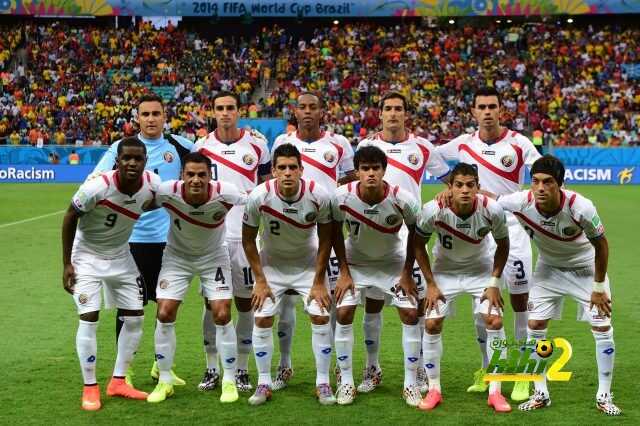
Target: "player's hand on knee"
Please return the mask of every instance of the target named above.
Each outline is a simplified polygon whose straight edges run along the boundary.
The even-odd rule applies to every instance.
[[[410,274],[402,272],[399,282],[396,286],[396,296],[401,292],[409,298],[413,303],[417,305],[418,303],[419,296],[416,284],[413,278]]]
[[[487,287],[484,292],[480,299],[480,304],[485,300],[489,300],[489,306],[487,314],[491,314],[491,311],[493,307],[501,311],[504,307],[504,301],[501,295],[499,288],[495,287]]]
[[[311,288],[308,299],[307,304],[308,305],[314,300],[318,303],[323,311],[329,312],[331,308],[331,301],[330,296],[326,287],[324,284],[314,284]]]
[[[438,302],[441,301],[446,304],[446,299],[442,293],[437,285],[433,284],[434,285],[427,285],[427,288],[425,300],[425,314],[428,316],[432,310],[435,310],[438,315],[440,314],[439,309]]]
[[[435,195],[437,196],[433,197],[437,202],[445,207],[449,207],[451,205],[451,201],[452,193],[449,189],[446,189]]]
[[[355,288],[352,277],[348,275],[340,273],[336,282],[336,286],[334,295],[335,295],[336,304],[340,304],[347,291],[350,291],[352,296],[355,296]]]
[[[590,308],[591,309],[596,306],[599,314],[610,318],[612,311],[612,302],[609,296],[606,292],[595,292],[595,291],[591,293]]]
[[[63,286],[64,290],[70,294],[74,294],[74,287],[76,283],[75,272],[74,268],[72,264],[64,265],[63,272]]]
[[[256,312],[261,311],[265,302],[267,298],[271,298],[272,302],[275,303],[275,298],[270,288],[266,282],[263,284],[258,284],[257,281],[253,288],[252,295],[252,307]]]

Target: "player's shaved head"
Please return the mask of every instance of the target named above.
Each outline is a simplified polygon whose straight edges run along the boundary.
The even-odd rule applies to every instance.
[[[294,145],[290,144],[282,144],[275,149],[272,156],[272,161],[273,167],[277,167],[278,158],[283,157],[288,158],[295,157],[297,160],[299,166],[301,166],[301,155],[298,149]]]
[[[382,150],[377,147],[373,146],[364,146],[356,151],[354,158],[354,166],[356,170],[359,168],[360,164],[365,164],[370,165],[379,164],[382,168],[386,170],[387,164],[387,159],[386,155]]]
[[[124,148],[129,147],[136,147],[141,149],[146,157],[147,152],[145,144],[136,137],[126,137],[119,142],[117,148],[117,156],[120,156],[123,152]]]

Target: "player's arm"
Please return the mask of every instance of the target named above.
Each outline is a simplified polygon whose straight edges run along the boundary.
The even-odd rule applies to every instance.
[[[344,222],[341,219],[340,221],[334,220],[333,225],[333,248],[339,263],[339,274],[336,282],[335,295],[336,304],[339,304],[347,291],[351,291],[353,296],[355,293],[355,287],[346,258],[346,251],[344,242],[343,227]]]
[[[333,239],[334,232],[333,228],[333,224],[330,220],[328,223],[317,223],[317,232],[319,241],[319,245],[316,260],[314,281],[311,289],[308,303],[315,299],[320,306],[328,311],[330,310],[331,300],[325,282],[326,270],[330,255]]]
[[[265,277],[260,260],[257,247],[256,240],[259,228],[247,225],[246,223],[243,223],[242,230],[242,243],[245,254],[255,278],[255,282],[252,293],[252,306],[255,311],[260,311],[266,299],[270,297],[274,303],[275,299]]]
[[[593,288],[591,296],[591,307],[596,306],[600,314],[611,316],[612,308],[612,304],[610,296],[606,291],[605,284],[606,276],[608,265],[608,255],[609,253],[608,242],[603,233],[601,236],[589,239],[595,250],[595,270]]]
[[[446,300],[444,296],[441,292],[435,280],[430,266],[430,262],[426,247],[432,233],[426,233],[419,229],[414,233],[413,244],[415,260],[418,264],[426,282],[425,313],[428,315],[434,308],[438,314],[439,313],[438,300],[445,302]]]
[[[504,301],[501,295],[499,285],[499,280],[502,274],[508,258],[510,242],[508,237],[500,239],[495,239],[496,247],[494,257],[492,274],[488,284],[480,300],[482,303],[486,298],[489,302],[489,309],[487,314],[491,314],[492,306],[499,310],[504,309]]]
[[[357,180],[357,177],[354,169],[349,171],[345,172],[344,176],[343,176],[338,180],[338,184],[339,186]]]
[[[419,297],[416,284],[413,278],[413,266],[415,262],[415,257],[414,240],[416,233],[415,228],[415,224],[407,226],[409,233],[408,235],[406,248],[405,261],[400,278],[397,291],[401,291],[409,297],[413,299],[417,305]]]
[[[73,295],[75,283],[75,271],[71,261],[72,250],[78,222],[80,215],[72,203],[68,209],[63,219],[62,232],[62,246],[63,256],[62,260],[63,264],[63,288],[69,293]]]

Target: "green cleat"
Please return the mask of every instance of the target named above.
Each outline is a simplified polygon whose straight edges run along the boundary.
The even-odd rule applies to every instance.
[[[488,382],[483,381],[486,370],[483,368],[479,368],[474,374],[474,384],[467,388],[467,392],[475,392],[482,393],[487,391],[488,387]]]
[[[524,401],[529,399],[529,382],[525,381],[521,381],[519,382],[515,382],[511,395],[511,399],[514,401]]]
[[[171,370],[172,381],[172,385],[177,386],[182,386],[186,385],[186,382],[182,379],[177,376],[173,370]],[[150,376],[151,376],[153,380],[158,381],[159,379],[159,369],[157,365],[157,361],[154,361],[154,362],[150,371]]]
[[[147,398],[147,402],[154,403],[158,403],[163,401],[174,394],[173,385],[166,383],[162,382],[158,382],[154,390],[149,394]]]
[[[220,403],[231,403],[237,401],[239,397],[238,391],[236,385],[234,381],[227,380],[223,380],[221,385],[222,391],[220,398]]]

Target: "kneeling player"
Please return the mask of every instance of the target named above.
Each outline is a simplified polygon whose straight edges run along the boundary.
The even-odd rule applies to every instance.
[[[335,332],[336,355],[342,378],[337,391],[337,402],[342,405],[353,403],[356,391],[354,386],[352,364],[353,336],[352,324],[357,304],[361,299],[361,291],[365,290],[367,296],[374,296],[378,299],[390,298],[398,310],[403,326],[403,344],[405,372],[403,397],[408,405],[417,407],[421,397],[416,379],[420,349],[420,332],[418,324],[417,305],[418,290],[412,276],[414,258],[412,245],[415,223],[419,205],[411,195],[397,186],[391,186],[383,180],[388,160],[383,151],[376,147],[366,146],[357,151],[354,158],[354,164],[359,181],[338,187],[337,199],[332,208],[334,218],[338,223],[338,228],[342,230],[343,221],[347,223],[349,236],[345,243],[342,238],[337,238],[335,250],[340,263],[340,273],[335,292],[337,307],[337,322]],[[403,222],[409,228],[409,243],[404,245],[400,232]]]
[[[161,402],[173,394],[174,383],[171,372],[176,346],[175,323],[178,309],[194,276],[199,276],[203,293],[210,305],[216,328],[216,344],[222,360],[224,374],[220,402],[235,402],[238,398],[235,376],[237,353],[236,333],[231,318],[230,260],[225,241],[225,217],[232,206],[246,204],[246,194],[230,183],[211,180],[211,160],[199,153],[190,153],[183,158],[184,167],[181,181],[168,181],[161,184],[156,199],[156,205],[166,208],[171,217],[171,225],[156,292],[158,305],[155,338],[155,349],[160,378],[155,389],[146,400],[150,402]]]
[[[100,393],[96,378],[97,341],[96,335],[101,303],[101,291],[103,287],[108,298],[120,310],[124,324],[118,342],[117,356],[112,378],[107,389],[107,395],[136,399],[145,399],[148,395],[125,383],[125,375],[140,341],[143,330],[143,289],[140,275],[129,249],[127,242],[135,224],[141,213],[151,207],[160,179],[157,175],[144,170],[146,159],[146,147],[137,137],[123,139],[117,147],[117,169],[103,174],[98,178],[85,182],[76,193],[64,218],[62,232],[63,262],[63,285],[65,290],[73,295],[80,317],[76,340],[77,351],[84,380],[82,408],[86,410],[98,410],[101,406]]]
[[[331,197],[325,190],[314,182],[301,179],[302,174],[301,155],[292,144],[283,144],[274,150],[272,161],[272,172],[275,178],[260,185],[251,192],[245,209],[242,240],[244,249],[255,278],[252,303],[255,310],[255,323],[253,331],[253,345],[259,378],[255,393],[248,399],[251,405],[262,404],[271,398],[271,362],[273,351],[273,337],[272,333],[273,317],[277,313],[283,296],[287,290],[295,290],[302,296],[312,323],[312,345],[316,363],[316,392],[320,403],[326,405],[336,403],[329,382],[329,374],[331,347],[331,331],[329,321],[330,300],[325,274],[332,242]],[[261,221],[263,226],[261,235],[262,249],[258,255],[256,239]]]
[[[475,314],[481,314],[484,320],[488,338],[486,343],[488,352],[503,346],[505,335],[502,319],[503,303],[498,284],[508,257],[509,247],[508,230],[504,211],[496,202],[479,193],[477,168],[465,163],[458,163],[451,172],[449,187],[452,195],[450,208],[434,200],[426,203],[418,219],[415,242],[416,258],[427,280],[426,317],[426,332],[423,337],[423,355],[429,383],[429,391],[418,407],[423,410],[433,410],[442,400],[440,382],[440,363],[443,351],[441,333],[445,317],[448,313],[450,304],[459,294],[469,294],[474,298]],[[510,412],[511,408],[501,393],[500,382],[490,382],[488,404],[498,412]],[[434,231],[439,235],[433,252],[434,260],[432,273],[425,245]],[[492,260],[489,250],[491,243],[486,236],[491,231],[497,246]]]
[[[620,415],[621,411],[613,402],[611,387],[615,350],[611,320],[611,298],[607,274],[608,244],[601,221],[592,202],[579,194],[561,189],[563,183],[565,170],[561,162],[554,157],[547,155],[534,162],[531,169],[532,184],[530,190],[499,197],[498,202],[505,210],[512,211],[538,248],[539,254],[529,298],[528,341],[546,339],[549,319],[560,319],[564,295],[571,296],[583,311],[586,320],[590,321],[595,342],[599,385],[596,397],[596,408],[608,415]],[[528,411],[550,406],[550,398],[545,380],[534,382],[535,391],[529,400],[519,406],[519,410]],[[535,351],[530,355],[534,360],[539,358]]]

